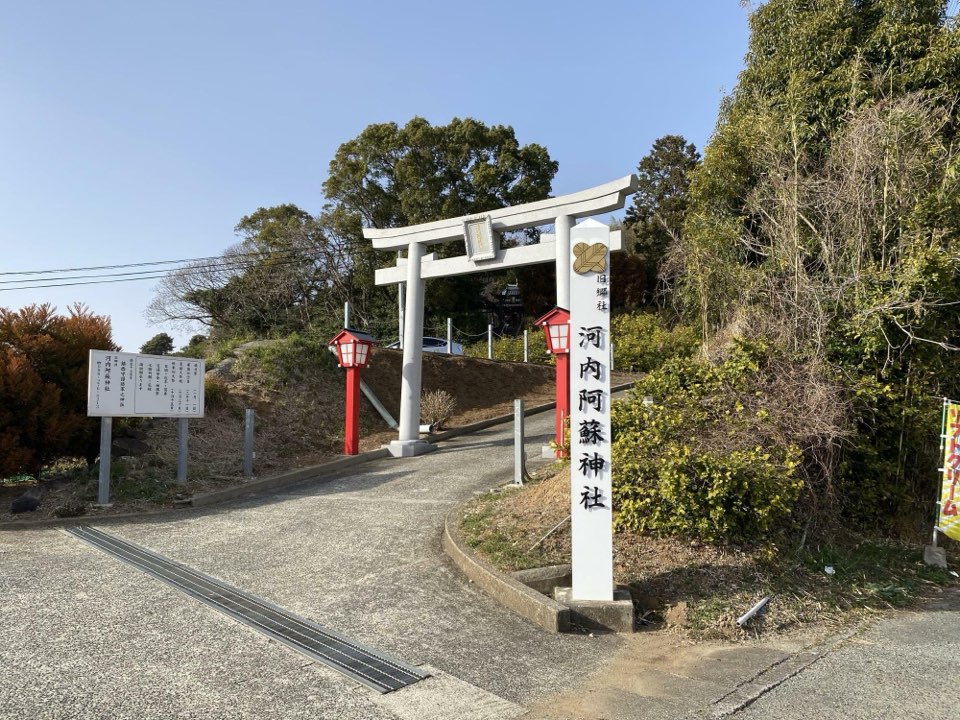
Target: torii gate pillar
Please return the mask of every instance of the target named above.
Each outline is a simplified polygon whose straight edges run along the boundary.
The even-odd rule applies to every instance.
[[[424,245],[414,241],[408,247],[406,282],[406,300],[402,348],[403,358],[402,362],[399,431],[399,438],[390,444],[390,453],[396,457],[419,455],[435,448],[419,439],[423,325],[425,296],[425,284],[420,271],[421,262],[424,252]]]
[[[406,283],[399,437],[388,446],[392,456],[403,457],[422,454],[436,448],[419,439],[423,325],[424,315],[424,279],[490,271],[525,265],[554,262],[557,270],[557,306],[570,307],[570,231],[576,218],[587,217],[622,208],[627,197],[637,190],[637,177],[629,175],[615,181],[579,192],[546,200],[498,209],[482,214],[449,219],[401,228],[363,229],[364,238],[372,240],[374,250],[395,251],[407,249],[407,259],[398,259],[397,266],[376,270],[376,285]],[[437,260],[425,255],[425,246],[463,238],[467,242],[466,229],[477,222],[485,223],[490,232],[484,252]],[[497,239],[500,233],[549,224],[555,225],[555,236],[542,235],[540,244],[501,249]],[[611,233],[611,250],[621,249],[619,231]]]

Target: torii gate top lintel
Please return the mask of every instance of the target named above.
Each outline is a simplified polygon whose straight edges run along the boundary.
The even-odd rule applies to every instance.
[[[374,250],[405,250],[412,242],[427,245],[463,238],[463,223],[475,217],[490,216],[495,230],[502,232],[551,223],[559,217],[577,218],[590,216],[624,207],[626,197],[637,191],[637,178],[632,174],[610,182],[571,194],[534,202],[492,210],[488,212],[398,228],[367,228],[362,231],[365,239],[372,240]]]

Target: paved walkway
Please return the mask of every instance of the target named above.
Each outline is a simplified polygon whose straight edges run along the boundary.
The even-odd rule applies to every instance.
[[[512,427],[502,426],[444,443],[439,451],[420,458],[375,460],[333,479],[276,495],[144,521],[102,525],[105,529],[239,587],[406,662],[427,667],[435,677],[382,697],[55,529],[0,532],[0,718],[317,718],[411,720],[534,717],[671,717],[712,712],[713,703],[741,683],[790,658],[801,646],[793,643],[741,648],[697,646],[695,653],[666,633],[595,637],[547,634],[494,603],[461,576],[440,550],[439,538],[445,514],[464,500],[511,477]],[[535,457],[552,432],[551,413],[528,419],[529,454]]]

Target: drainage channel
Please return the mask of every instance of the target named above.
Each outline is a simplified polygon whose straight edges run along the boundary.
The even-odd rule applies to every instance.
[[[381,693],[388,693],[430,676],[417,668],[401,663],[330,630],[292,614],[266,601],[130,542],[91,527],[82,525],[65,528],[68,533],[157,579],[315,660]]]

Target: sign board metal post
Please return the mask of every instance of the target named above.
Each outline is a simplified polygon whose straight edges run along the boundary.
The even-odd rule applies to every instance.
[[[87,416],[101,418],[100,471],[98,493],[98,504],[105,505],[109,503],[109,497],[112,433],[112,418],[117,417],[173,417],[179,419],[178,438],[177,482],[186,482],[187,432],[186,418],[204,416],[204,386],[205,362],[199,359],[129,353],[106,350],[89,350],[89,361],[87,397]]]
[[[576,600],[613,601],[611,442],[610,401],[610,227],[589,219],[571,230],[572,252],[570,282],[571,304],[570,310],[571,446],[571,480],[572,598]]]
[[[178,418],[178,444],[177,467],[177,482],[182,484],[186,483],[187,477],[188,451],[188,418]]]
[[[109,506],[111,461],[112,431],[112,417],[102,417],[101,422],[100,445],[100,461],[98,491],[98,506]]]

